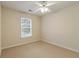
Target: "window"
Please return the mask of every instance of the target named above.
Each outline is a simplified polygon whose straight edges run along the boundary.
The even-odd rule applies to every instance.
[[[23,38],[27,37],[32,36],[32,20],[25,17],[21,17],[21,38]]]

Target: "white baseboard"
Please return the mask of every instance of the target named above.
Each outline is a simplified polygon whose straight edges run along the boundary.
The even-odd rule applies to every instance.
[[[1,48],[3,49],[1,50],[5,49],[14,47],[22,45],[31,43],[36,42],[41,40],[34,40],[32,41],[27,42],[23,43],[20,43],[13,45]]]
[[[48,40],[40,40],[46,42],[50,44],[58,46],[72,51],[77,52],[79,53],[79,50],[73,49],[60,44],[52,42]],[[9,46],[1,48],[3,49],[1,50],[5,49],[18,46],[31,43],[41,41],[39,40],[33,40],[35,41],[24,42],[26,43],[21,43]]]
[[[50,44],[58,46],[69,50],[79,53],[79,50],[73,49],[60,44],[52,42],[48,40],[41,40],[43,41]]]

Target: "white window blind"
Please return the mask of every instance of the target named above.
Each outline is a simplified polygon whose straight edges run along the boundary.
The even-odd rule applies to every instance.
[[[23,38],[27,37],[32,36],[32,20],[28,18],[24,17],[21,17],[21,38]]]

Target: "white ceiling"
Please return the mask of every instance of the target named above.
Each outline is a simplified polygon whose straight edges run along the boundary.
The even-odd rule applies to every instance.
[[[40,16],[45,15],[43,14],[39,11],[38,12],[34,12],[35,10],[39,8],[39,6],[34,3],[37,3],[39,1],[2,1],[1,3],[2,5],[7,7],[10,8],[20,11],[29,13]],[[53,2],[51,3],[56,3],[56,4],[49,7],[52,13],[58,12],[59,11],[64,8],[68,7],[75,4],[79,4],[79,2],[77,0],[76,2],[74,1],[70,2],[72,1],[68,2],[70,1],[61,1],[63,2],[57,1],[48,1],[49,3]],[[29,12],[29,10],[30,9],[33,11]],[[49,11],[49,13],[50,13],[50,12]]]

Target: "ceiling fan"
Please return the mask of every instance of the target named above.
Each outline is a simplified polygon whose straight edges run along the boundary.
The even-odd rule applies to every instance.
[[[39,8],[34,11],[34,13],[39,12],[37,11],[41,11],[41,13],[45,13],[50,12],[49,6],[51,6],[55,4],[56,3],[50,3],[47,1],[40,1],[34,4],[38,5]]]

